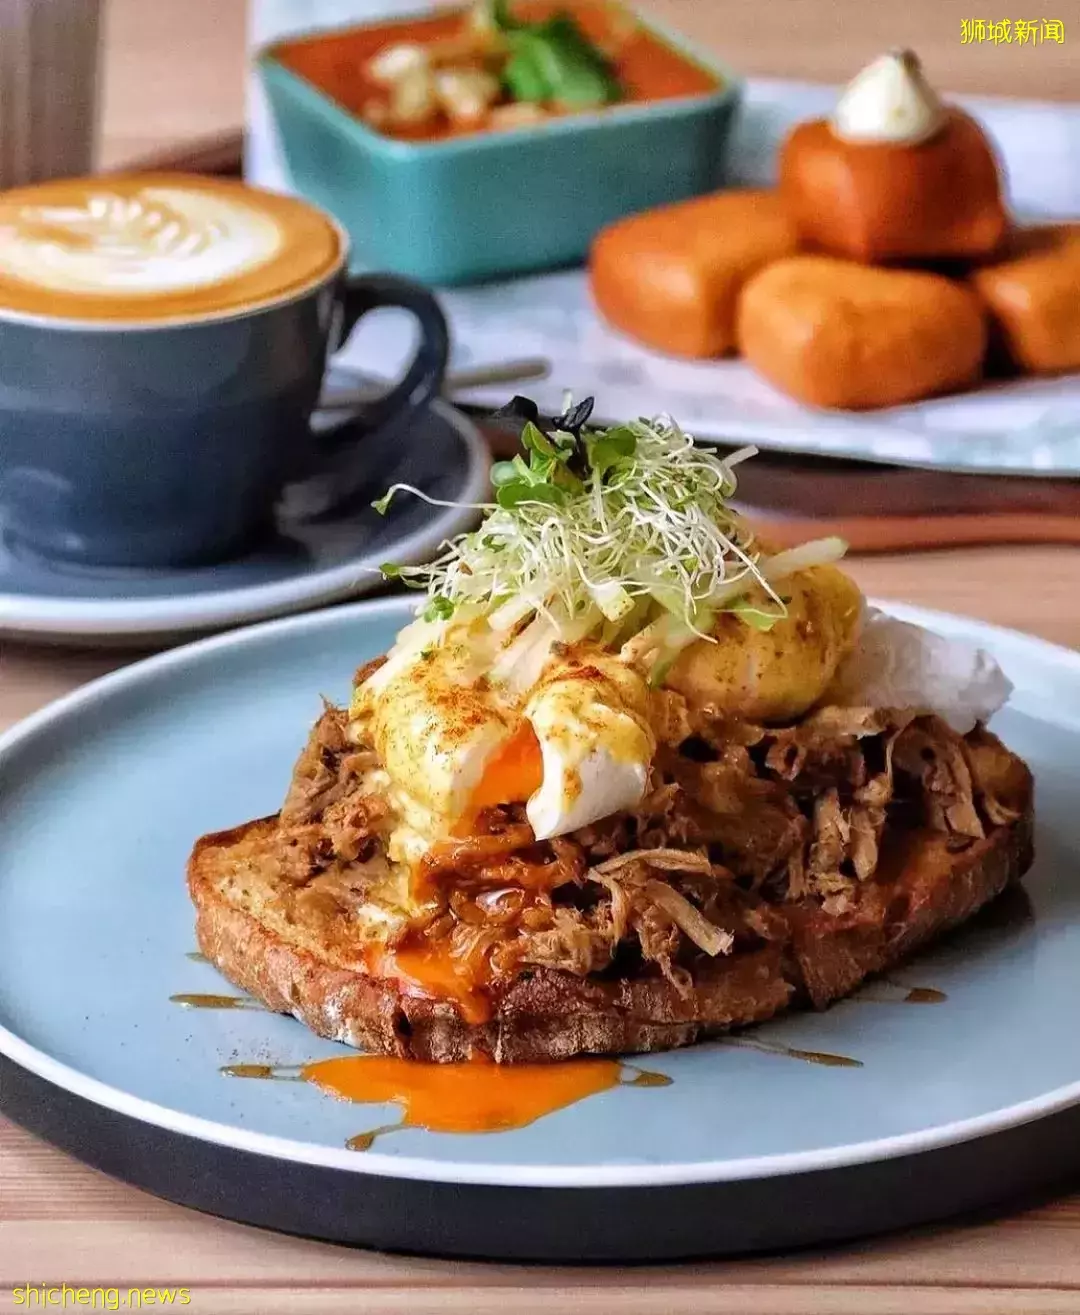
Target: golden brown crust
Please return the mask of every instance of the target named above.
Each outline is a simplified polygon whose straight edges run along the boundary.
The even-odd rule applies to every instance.
[[[780,159],[780,191],[805,241],[813,248],[871,264],[949,258],[976,259],[993,253],[1007,233],[1008,219],[1002,198],[998,165],[986,135],[976,121],[953,106],[943,130],[923,143],[847,143],[835,135],[825,119],[797,124],[782,147]]]
[[[734,189],[660,207],[622,219],[603,230],[594,241],[589,258],[590,286],[599,311],[611,325],[648,346],[677,356],[696,357],[722,356],[735,349],[735,318],[738,293],[747,279],[769,262],[794,253],[798,246],[796,233],[777,192],[753,189]]]
[[[741,353],[760,374],[786,393],[810,405],[857,410],[896,405],[972,385],[978,377],[986,345],[985,316],[977,297],[966,287],[934,273],[871,267],[827,256],[802,255],[771,263],[746,283],[738,306],[737,331]]]
[[[1051,374],[1080,368],[1080,222],[1019,229],[1012,236],[1008,250],[999,261],[972,272],[971,284],[987,306],[1009,365],[1024,372]]]
[[[795,1003],[822,1007],[855,989],[867,975],[885,970],[937,935],[963,921],[1021,876],[1031,862],[1033,817],[1030,777],[1024,768],[1025,799],[1021,817],[956,851],[956,838],[927,832],[912,833],[887,852],[858,918],[834,918],[809,901],[788,907],[791,942],[716,961],[695,975],[693,990],[684,996],[662,977],[639,980],[580,978],[564,972],[540,968],[522,974],[499,998],[490,1022],[467,1024],[452,1003],[406,993],[398,983],[330,963],[309,948],[302,948],[230,899],[234,876],[251,852],[265,846],[277,823],[272,817],[200,839],[189,862],[188,878],[200,949],[228,978],[278,1012],[291,1013],[318,1034],[372,1051],[443,1063],[483,1053],[501,1063],[559,1060],[582,1054],[642,1053],[673,1048],[768,1018]]]

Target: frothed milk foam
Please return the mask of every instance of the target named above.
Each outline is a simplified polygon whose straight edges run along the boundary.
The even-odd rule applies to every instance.
[[[231,199],[169,188],[143,188],[139,194],[127,197],[110,192],[106,187],[90,193],[81,205],[22,204],[8,223],[0,223],[0,272],[59,291],[107,294],[113,291],[150,294],[219,283],[273,258],[282,246],[282,235],[273,219]]]
[[[130,321],[201,319],[285,299],[325,277],[338,266],[344,254],[337,230],[321,213],[299,201],[220,180],[176,175],[131,175],[62,181],[0,194],[0,311],[81,320]]]

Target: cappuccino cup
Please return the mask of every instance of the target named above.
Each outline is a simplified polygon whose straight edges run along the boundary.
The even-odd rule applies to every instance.
[[[13,548],[90,566],[163,567],[212,562],[241,551],[268,528],[286,487],[304,481],[378,427],[406,423],[440,391],[448,354],[447,324],[431,293],[407,280],[384,274],[349,276],[347,239],[332,218],[303,201],[225,180],[178,174],[142,174],[61,180],[0,193],[0,531]],[[382,307],[401,307],[414,314],[420,329],[416,351],[401,381],[336,430],[315,433],[311,423],[331,353],[343,344],[362,315]]]

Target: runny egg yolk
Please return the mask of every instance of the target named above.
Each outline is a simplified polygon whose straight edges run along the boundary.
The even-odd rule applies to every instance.
[[[592,646],[556,645],[553,630],[543,664],[524,673],[504,661],[508,640],[477,626],[450,632],[421,650],[396,652],[356,690],[351,712],[360,733],[377,751],[400,822],[387,838],[389,860],[413,868],[435,844],[475,834],[481,813],[497,805],[521,802],[538,841],[562,835],[641,801],[656,743],[649,724],[648,691],[644,678],[615,655]]]
[[[527,801],[543,784],[543,761],[540,743],[530,722],[524,720],[520,727],[494,754],[486,765],[480,780],[474,790],[461,817],[453,827],[453,835],[461,837],[471,834],[479,815],[483,810],[503,804]]]

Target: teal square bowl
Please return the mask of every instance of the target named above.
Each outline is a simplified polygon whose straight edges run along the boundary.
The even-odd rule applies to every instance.
[[[334,215],[349,233],[355,265],[397,272],[428,283],[454,284],[572,264],[583,259],[594,236],[606,224],[632,213],[713,190],[722,183],[727,142],[742,83],[727,70],[701,58],[675,36],[639,19],[648,32],[718,78],[716,90],[678,99],[639,102],[556,118],[542,124],[426,142],[402,141],[378,134],[319,89],[274,58],[283,42],[262,51],[256,63],[277,124],[293,183],[299,192]]]

